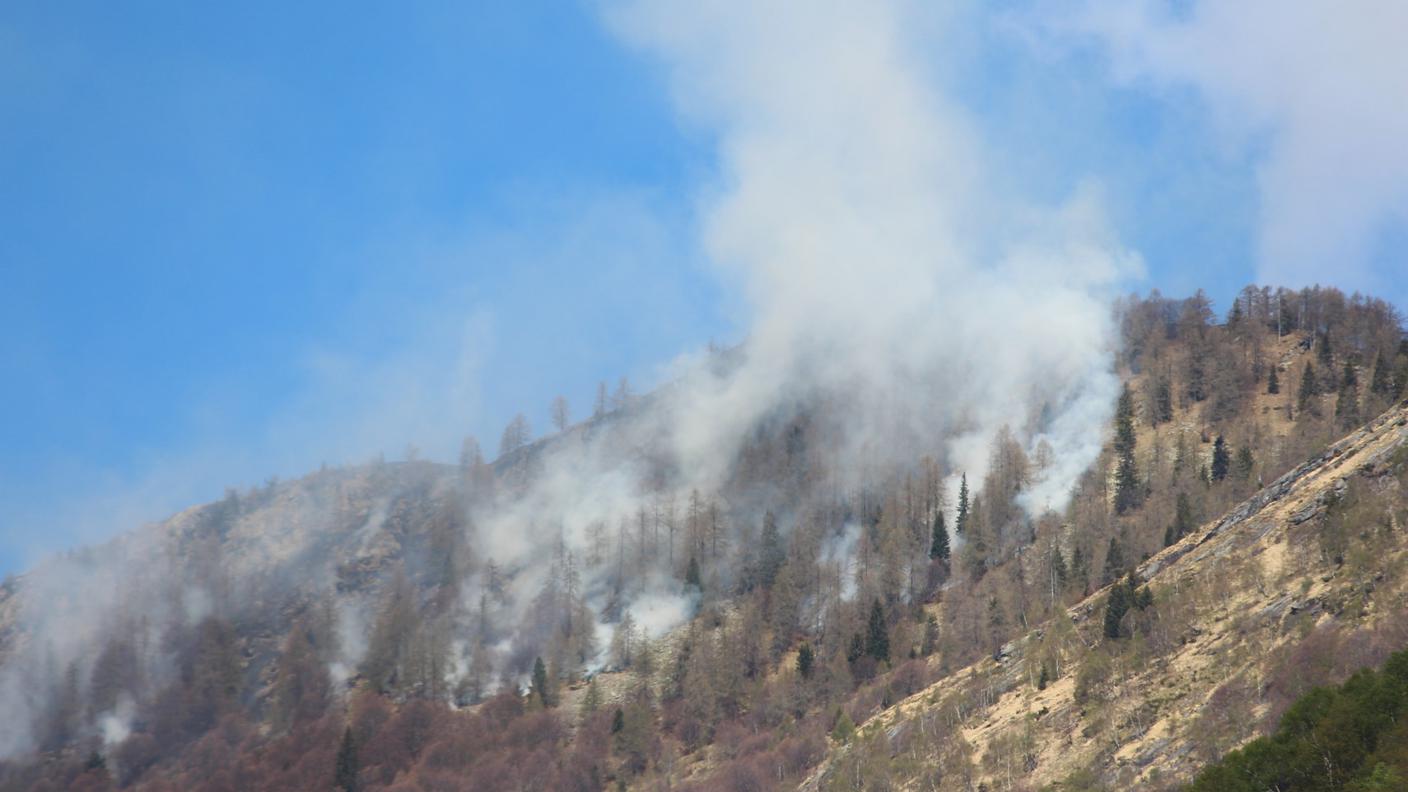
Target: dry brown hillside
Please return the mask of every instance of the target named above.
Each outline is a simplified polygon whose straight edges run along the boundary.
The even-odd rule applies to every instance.
[[[804,784],[804,789],[1173,789],[1223,752],[1270,728],[1289,701],[1307,689],[1374,662],[1408,640],[1404,485],[1408,483],[1408,403],[1402,403],[1286,474],[1225,515],[1147,560],[1137,569],[1155,599],[1134,639],[1106,640],[1101,629],[1109,588],[1096,592],[1068,610],[1068,617],[1044,624],[991,657],[950,675],[862,724],[853,740],[833,745],[830,756]]]

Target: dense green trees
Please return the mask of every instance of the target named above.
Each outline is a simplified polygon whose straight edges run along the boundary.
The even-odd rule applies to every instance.
[[[1254,740],[1203,770],[1189,788],[1191,792],[1315,792],[1337,790],[1356,792],[1384,792],[1408,788],[1408,650],[1391,655],[1381,670],[1364,669],[1337,688],[1316,688],[1296,701],[1283,716],[1275,734]]]

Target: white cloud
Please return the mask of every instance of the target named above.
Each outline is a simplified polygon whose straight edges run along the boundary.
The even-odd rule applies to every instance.
[[[1393,0],[1279,2],[1275,0],[1197,1],[1179,12],[1163,0],[1091,0],[1075,16],[1053,10],[1045,22],[1050,30],[1095,38],[1109,53],[1113,76],[1121,82],[1170,90],[1193,88],[1211,110],[1227,144],[1249,147],[1259,154],[1260,219],[1257,240],[1258,276],[1262,281],[1298,285],[1322,282],[1368,291],[1401,290],[1402,264],[1395,273],[1376,265],[1376,247],[1387,229],[1408,223],[1408,51],[1402,40],[1408,25],[1408,4]]]

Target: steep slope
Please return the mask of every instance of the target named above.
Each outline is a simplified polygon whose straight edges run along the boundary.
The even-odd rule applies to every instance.
[[[1292,470],[1222,517],[1140,564],[1138,574],[1152,589],[1155,605],[1134,639],[1105,639],[1101,620],[1110,588],[1095,592],[1058,619],[1003,647],[998,655],[951,674],[865,723],[851,742],[837,747],[803,787],[810,789],[865,789],[885,778],[915,789],[1023,789],[1166,788],[1185,781],[1211,758],[1268,728],[1288,701],[1309,687],[1376,661],[1408,639],[1402,617],[1408,604],[1404,561],[1408,551],[1405,487],[1408,482],[1408,403],[1403,403]],[[951,761],[954,754],[970,757],[972,764]]]

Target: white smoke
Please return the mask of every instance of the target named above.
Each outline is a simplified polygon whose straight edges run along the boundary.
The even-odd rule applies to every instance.
[[[630,2],[612,8],[611,19],[621,34],[665,63],[681,113],[718,134],[720,172],[716,185],[702,197],[704,246],[723,271],[740,281],[754,312],[745,363],[733,376],[693,383],[684,390],[676,440],[683,468],[708,472],[731,458],[718,447],[737,438],[761,416],[800,392],[850,390],[859,400],[854,442],[903,454],[944,446],[952,466],[980,482],[993,435],[1007,423],[1034,447],[1045,438],[1061,462],[1042,485],[1043,505],[1060,508],[1074,476],[1094,459],[1117,389],[1112,364],[1113,331],[1105,291],[1141,264],[1118,245],[1103,217],[1097,188],[1083,188],[1064,206],[1044,210],[992,193],[985,178],[985,152],[965,112],[941,92],[909,31],[935,29],[907,3],[779,2],[755,3]],[[1044,406],[1049,420],[1035,420]]]
[[[1140,260],[1120,246],[1105,221],[1097,186],[1085,185],[1060,207],[1034,207],[991,190],[984,171],[988,156],[964,111],[939,90],[910,31],[935,29],[906,3],[693,3],[665,1],[616,4],[607,12],[614,30],[664,64],[681,115],[717,136],[719,174],[701,193],[701,244],[724,277],[739,284],[752,311],[749,335],[730,366],[687,355],[671,367],[670,384],[649,406],[605,433],[569,435],[542,452],[527,490],[478,520],[483,551],[515,571],[513,599],[525,603],[548,582],[543,550],[557,543],[580,559],[598,555],[591,532],[606,527],[609,547],[645,545],[636,535],[639,510],[668,497],[680,505],[693,489],[714,493],[729,475],[741,444],[766,417],[801,404],[842,403],[845,426],[827,453],[844,483],[858,483],[864,472],[933,455],[980,488],[994,439],[1005,425],[1032,452],[1046,444],[1051,460],[1022,497],[1027,510],[1063,509],[1075,480],[1099,455],[1119,387],[1113,364],[1114,326],[1107,293],[1122,278],[1140,271]],[[673,627],[690,612],[672,577],[632,579],[627,606],[653,633]],[[598,610],[610,599],[613,562],[584,567],[587,602]],[[661,492],[646,485],[654,465],[676,472]],[[844,591],[855,586],[844,561],[839,559]]]
[[[717,136],[718,174],[700,193],[700,243],[723,277],[739,286],[752,313],[748,338],[724,366],[713,356],[684,356],[671,366],[668,386],[636,408],[535,449],[500,484],[502,492],[473,511],[472,554],[500,565],[505,586],[491,651],[500,661],[532,642],[534,599],[572,574],[579,596],[598,618],[612,607],[630,612],[647,636],[660,636],[693,614],[697,598],[677,581],[686,556],[669,542],[695,489],[710,497],[722,488],[746,438],[768,416],[827,402],[846,424],[827,440],[826,455],[845,486],[864,479],[863,471],[913,464],[927,454],[980,487],[994,438],[1005,425],[1032,452],[1045,443],[1053,460],[1025,495],[1028,510],[1063,507],[1075,478],[1097,457],[1115,401],[1114,326],[1107,293],[1140,264],[1112,238],[1095,185],[1082,188],[1060,207],[1034,207],[992,189],[986,174],[989,157],[963,109],[941,91],[916,31],[937,31],[916,7],[897,2],[740,2],[703,4],[667,1],[615,5],[607,12],[613,29],[664,64],[681,115]],[[256,527],[242,521],[240,559],[297,566],[313,532],[332,529],[332,503],[284,501]],[[334,678],[345,680],[364,651],[368,619],[352,606],[338,612],[342,655],[330,664]],[[344,527],[364,549],[395,543],[384,535],[385,502],[370,505],[365,526]],[[843,591],[856,586],[848,560],[860,531],[854,522],[826,558],[839,566]],[[184,592],[172,607],[191,620],[225,602],[202,589]],[[55,616],[25,623],[35,635],[80,635]],[[480,568],[462,586],[466,611],[474,609],[487,580]],[[28,746],[20,727],[0,737],[0,755]],[[331,591],[333,572],[323,568],[297,571]],[[98,631],[91,629],[62,651],[70,658]],[[622,557],[648,544],[650,562]],[[612,627],[599,624],[598,646],[605,648]],[[7,666],[0,693],[18,679]]]

